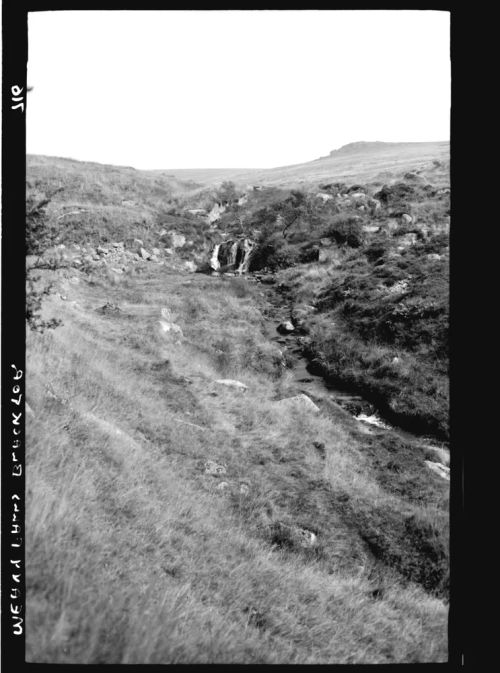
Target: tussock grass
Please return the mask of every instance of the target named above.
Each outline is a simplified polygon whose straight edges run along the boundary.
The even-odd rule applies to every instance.
[[[64,326],[41,334],[28,333],[28,401],[36,413],[27,426],[27,660],[35,663],[379,663],[445,661],[447,605],[375,558],[336,496],[347,493],[356,513],[376,509],[384,526],[386,502],[404,504],[404,499],[370,474],[374,463],[340,419],[294,413],[272,402],[294,390],[274,362],[274,352],[260,330],[261,318],[250,293],[219,280],[148,273],[112,287],[96,274],[92,284],[57,280],[69,301],[52,296],[45,305],[46,315],[60,315]],[[271,531],[278,522],[315,531],[319,545],[310,549],[276,544]],[[185,335],[179,343],[156,328],[163,307],[167,307]],[[243,381],[249,388],[243,394],[214,383],[222,375]],[[227,473],[216,478],[204,473],[204,462],[209,459],[226,464]],[[109,301],[121,311],[104,315],[95,310]],[[428,525],[421,513],[412,530]],[[215,488],[223,479],[230,485],[223,492]],[[249,486],[246,495],[239,490],[242,482]],[[324,443],[324,456],[313,444]],[[217,348],[226,355],[219,361]]]

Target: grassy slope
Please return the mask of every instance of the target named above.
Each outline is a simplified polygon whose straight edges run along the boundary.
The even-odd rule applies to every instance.
[[[446,660],[448,492],[446,483],[423,466],[424,452],[379,430],[367,435],[336,406],[320,417],[288,413],[271,402],[294,392],[275,346],[262,335],[259,305],[264,299],[245,282],[169,273],[168,268],[142,265],[111,287],[101,272],[58,271],[55,277],[65,301],[56,294],[47,300],[45,311],[63,319],[63,326],[42,335],[28,333],[28,400],[36,415],[28,421],[27,561],[28,601],[27,657],[31,661],[95,663],[179,663],[200,662],[325,663],[439,661]],[[163,225],[205,239],[198,220],[166,212],[169,200],[196,194],[197,186],[172,184],[171,177],[31,156],[28,162],[28,193],[36,196],[60,184],[65,187],[49,207],[50,224],[60,229],[62,242],[95,243],[138,236],[153,246]],[[179,344],[159,331],[160,308],[170,307],[185,336]],[[293,524],[316,532],[318,547],[303,550],[278,524]],[[309,264],[300,284],[303,295],[315,294],[326,267]],[[220,377],[238,378],[250,387],[242,396],[213,382]],[[228,474],[219,479],[204,474],[204,462],[209,459],[225,462]],[[95,310],[107,302],[119,305],[122,311],[105,315]],[[76,207],[90,212],[56,219]],[[267,194],[255,193],[259,207],[266,202]],[[230,486],[222,492],[215,486],[224,479]],[[250,486],[248,496],[239,491],[242,481]]]
[[[163,172],[183,180],[192,180],[206,184],[211,184],[225,180],[232,180],[238,184],[289,185],[307,182],[316,182],[331,180],[367,181],[380,178],[386,181],[396,173],[418,168],[434,160],[449,160],[449,142],[432,142],[430,143],[369,143],[345,147],[317,160],[295,165],[265,169],[173,169]]]
[[[423,472],[422,456],[413,456],[413,473],[387,472],[387,459],[405,464],[405,456],[392,454],[386,438],[363,437],[343,424],[342,418],[294,414],[275,408],[269,400],[287,393],[287,378],[278,375],[276,352],[259,331],[260,314],[246,286],[207,278],[148,272],[111,289],[100,277],[58,280],[66,302],[54,295],[46,305],[46,314],[62,317],[65,325],[43,335],[28,334],[28,398],[36,416],[28,425],[27,579],[28,583],[28,661],[93,663],[176,663],[201,662],[322,663],[438,661],[446,660],[446,606],[423,590],[421,579],[388,558],[389,566],[377,559],[376,544],[388,544],[410,564],[419,561],[419,551],[407,536],[410,529],[423,532],[430,526],[438,537],[446,514],[447,489],[437,476]],[[319,543],[316,549],[303,549],[276,537],[276,522],[296,524],[316,531]],[[178,344],[159,332],[158,321],[163,306],[168,306],[183,329],[184,339]],[[247,393],[237,394],[213,382],[221,376],[238,378],[250,386]],[[222,479],[203,474],[207,458],[227,464],[227,473]],[[121,306],[121,312],[104,316],[95,309],[108,301]],[[434,552],[442,555],[446,539],[434,540]],[[215,485],[224,478],[230,487],[220,493]],[[239,492],[242,480],[251,487],[248,496]],[[439,558],[430,562],[438,575]]]

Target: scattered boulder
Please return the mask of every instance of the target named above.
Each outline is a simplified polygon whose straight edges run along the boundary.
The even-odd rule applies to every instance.
[[[310,548],[317,544],[317,537],[315,533],[307,529],[277,521],[270,524],[270,534],[271,542],[279,547],[286,547],[291,549]]]
[[[229,483],[225,481],[221,481],[216,487],[217,490],[219,491],[223,491],[229,488]]]
[[[329,263],[335,266],[339,266],[342,261],[342,253],[335,247],[324,249],[323,248],[319,250],[318,258],[318,262],[323,263]]]
[[[161,332],[164,334],[171,334],[177,337],[176,343],[180,343],[180,339],[184,337],[182,330],[180,326],[174,322],[172,314],[168,308],[161,308],[161,314],[162,318],[159,322]]]
[[[404,213],[400,215],[402,224],[407,225],[411,224],[413,221],[413,217],[406,213]]]
[[[403,279],[398,281],[392,285],[387,287],[383,288],[384,292],[391,294],[402,294],[407,292],[409,287],[409,279]]]
[[[118,306],[113,304],[109,302],[107,302],[107,303],[100,307],[96,309],[99,312],[103,314],[116,314],[121,312],[121,310]]]
[[[184,270],[190,273],[194,273],[197,271],[197,267],[196,263],[190,260],[184,262]]]
[[[285,321],[281,323],[277,326],[277,331],[282,334],[287,334],[293,332],[295,329],[293,323],[290,321]]]
[[[243,383],[242,382],[230,379],[219,379],[215,381],[216,383],[221,385],[242,391],[246,391],[249,387]]]
[[[140,249],[140,256],[145,260],[147,260],[151,258],[151,254],[148,252],[142,247]]]
[[[292,397],[279,400],[275,402],[275,405],[279,407],[288,408],[293,407],[302,409],[316,413],[319,413],[320,411],[319,407],[305,394],[302,393]]]
[[[221,474],[226,474],[227,470],[225,465],[219,464],[212,460],[207,460],[204,465],[205,469],[205,473],[213,476],[217,476]]]
[[[182,337],[183,336],[182,329],[180,326],[174,323],[170,323],[166,321],[160,320],[159,322],[161,330],[164,333],[168,333],[170,332],[174,334],[178,334]]]
[[[186,243],[186,239],[184,235],[183,234],[179,234],[171,231],[169,233],[171,237],[171,245],[175,248],[183,247]]]
[[[216,203],[212,208],[208,214],[207,217],[208,222],[211,224],[219,220],[222,214],[226,211],[226,206],[222,204]]]

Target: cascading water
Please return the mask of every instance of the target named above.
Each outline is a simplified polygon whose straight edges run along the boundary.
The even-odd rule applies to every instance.
[[[250,239],[239,239],[235,240],[225,241],[220,244],[216,244],[213,249],[210,260],[210,268],[215,271],[233,272],[236,271],[239,275],[248,272],[252,252],[255,245]]]
[[[220,246],[220,244],[216,244],[213,250],[210,261],[210,267],[215,271],[217,271],[220,267],[220,263],[218,258]]]

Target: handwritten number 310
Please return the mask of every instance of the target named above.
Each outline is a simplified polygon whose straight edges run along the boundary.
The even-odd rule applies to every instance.
[[[11,87],[12,99],[13,102],[17,103],[16,105],[12,105],[10,109],[15,110],[21,108],[22,112],[24,112],[24,98],[20,95],[24,88],[15,85]]]

